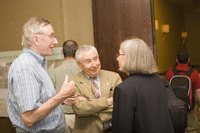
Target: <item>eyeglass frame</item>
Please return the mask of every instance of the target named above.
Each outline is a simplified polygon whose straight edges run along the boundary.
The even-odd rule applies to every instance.
[[[43,33],[36,33],[39,34],[45,35],[49,37],[50,37],[51,40],[55,39],[56,37],[54,33],[50,34],[50,35]]]
[[[125,53],[121,54],[118,52],[116,52],[116,57],[119,57],[121,55],[126,55],[124,54]]]

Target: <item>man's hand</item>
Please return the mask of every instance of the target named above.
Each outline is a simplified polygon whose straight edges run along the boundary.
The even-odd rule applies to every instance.
[[[72,81],[68,82],[68,75],[66,75],[66,76],[61,89],[58,94],[62,96],[61,97],[65,100],[66,98],[73,97],[75,94],[75,85],[74,81]]]
[[[75,96],[76,98],[75,94],[74,96],[67,98],[63,103],[68,105],[71,106],[72,106],[72,105],[75,101]]]
[[[81,100],[86,100],[88,99],[82,96],[78,96],[78,99]]]
[[[107,99],[108,104],[109,106],[113,105],[113,97],[111,97]]]

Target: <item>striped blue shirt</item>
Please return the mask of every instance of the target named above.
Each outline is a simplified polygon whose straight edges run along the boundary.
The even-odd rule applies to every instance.
[[[21,114],[27,111],[34,110],[38,108],[41,104],[45,102],[56,94],[54,87],[50,78],[47,72],[46,67],[45,58],[36,53],[30,49],[24,48],[22,54],[14,61],[10,67],[8,74],[8,87],[7,104],[7,108],[10,120],[11,120],[12,124],[16,127],[18,131],[31,132],[54,132],[58,127],[65,131],[65,126],[64,113],[60,104],[58,107],[57,107],[47,116],[43,119],[34,124],[32,127],[27,127],[24,123],[21,117]]]

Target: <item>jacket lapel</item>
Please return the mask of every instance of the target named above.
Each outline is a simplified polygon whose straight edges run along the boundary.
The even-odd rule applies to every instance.
[[[110,88],[109,77],[110,76],[105,75],[101,70],[100,72],[100,78],[101,92],[101,97],[105,96],[108,97],[106,96],[110,93],[108,93],[110,90],[109,86]]]
[[[81,89],[82,87],[81,92],[83,94],[80,94],[88,98],[95,98],[95,97],[91,90],[91,83],[89,79],[87,77],[83,71],[80,76],[79,74],[80,77],[78,79],[78,84],[76,85],[80,86]]]

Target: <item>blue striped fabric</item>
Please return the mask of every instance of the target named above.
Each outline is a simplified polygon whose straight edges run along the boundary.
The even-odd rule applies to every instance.
[[[27,127],[23,122],[20,114],[27,111],[36,109],[37,108],[43,103],[52,97],[56,94],[54,87],[48,74],[46,69],[45,58],[44,58],[30,49],[24,48],[22,54],[14,61],[13,62],[9,70],[8,77],[8,89],[7,102],[7,106],[9,117],[11,121],[14,126],[19,127],[20,130],[24,130],[30,132],[36,132],[40,131],[44,132],[47,130],[54,130],[60,125],[64,125],[63,128],[65,128],[64,112],[63,111],[61,105],[60,105],[56,108],[46,117],[42,120],[36,123],[31,127]]]

